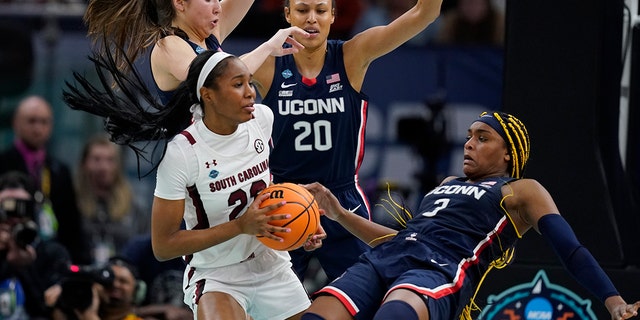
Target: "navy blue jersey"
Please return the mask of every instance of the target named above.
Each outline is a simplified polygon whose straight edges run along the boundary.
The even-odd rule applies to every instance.
[[[483,270],[492,261],[502,256],[504,251],[514,245],[518,237],[512,224],[505,211],[501,207],[502,193],[501,188],[508,180],[502,177],[486,178],[478,183],[467,183],[465,178],[455,179],[435,188],[424,196],[417,212],[408,224],[406,229],[400,232],[394,240],[401,241],[405,237],[409,237],[414,233],[424,235],[422,240],[425,246],[457,260],[466,259],[481,259],[473,262],[479,264]]]
[[[274,76],[270,89],[263,98],[262,103],[268,105],[274,112],[274,125],[272,135],[272,152],[270,156],[270,167],[274,182],[310,183],[316,181],[331,189],[344,207],[361,216],[369,218],[369,204],[363,191],[358,184],[357,174],[364,155],[364,144],[368,97],[352,88],[346,74],[343,58],[343,41],[328,40],[324,65],[319,75],[314,79],[303,78],[296,66],[293,55],[276,57]],[[323,226],[328,236],[323,242],[323,246],[311,252],[306,251],[302,248],[290,252],[294,269],[303,281],[311,256],[315,256],[320,262],[329,280],[336,278],[357,260],[361,253],[368,250],[368,246],[350,233],[337,223],[321,216]]]
[[[364,155],[364,144],[368,97],[352,88],[346,74],[343,60],[342,41],[329,40],[324,66],[317,78],[311,80],[303,78],[297,69],[293,55],[289,55],[276,58],[273,82],[262,102],[272,108],[275,118],[272,137],[273,147],[270,163],[275,182],[287,181],[297,183],[308,183],[317,181],[332,189],[354,183],[357,179],[357,173]]]
[[[492,261],[502,258],[507,250],[512,248],[519,237],[506,211],[501,208],[503,197],[501,189],[511,178],[494,177],[485,179],[477,183],[467,183],[465,178],[454,179],[436,188],[424,196],[418,211],[407,224],[407,228],[401,231],[391,240],[373,248],[362,256],[361,261],[348,269],[344,275],[328,286],[320,290],[317,294],[330,294],[338,297],[357,319],[370,319],[388,292],[400,288],[408,289],[428,297],[430,310],[437,315],[432,319],[452,319],[454,314],[459,313],[461,307],[455,308],[455,301],[460,301],[462,306],[467,303],[480,280]]]
[[[204,51],[209,50],[221,51],[221,46],[215,35],[211,35],[205,39],[205,43],[208,48],[203,48],[197,44],[192,42],[187,39],[181,38],[184,40],[191,46],[196,54],[199,54]],[[168,91],[164,91],[160,89],[155,81],[152,76],[151,78],[159,98],[162,104],[166,105],[174,94],[175,90]],[[151,70],[150,63],[151,58],[147,60],[149,60],[149,70]],[[150,49],[149,55],[151,51]]]

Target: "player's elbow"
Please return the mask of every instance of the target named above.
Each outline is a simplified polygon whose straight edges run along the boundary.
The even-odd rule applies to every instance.
[[[155,257],[160,262],[169,260],[175,258],[175,257],[172,253],[171,255],[170,249],[163,245],[158,243],[157,241],[152,241],[152,250]]]

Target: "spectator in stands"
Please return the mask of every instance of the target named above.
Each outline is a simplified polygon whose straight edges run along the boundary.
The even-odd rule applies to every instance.
[[[478,45],[503,46],[505,33],[505,18],[503,13],[492,4],[491,0],[458,0],[457,5],[453,8],[443,13],[437,24],[437,34],[435,39],[435,43],[447,45]]]
[[[78,205],[83,216],[84,229],[86,230],[94,263],[102,264],[122,249],[133,235],[150,233],[150,214],[143,211],[142,206],[132,192],[132,188],[125,175],[122,166],[121,146],[111,142],[106,135],[97,135],[88,140],[83,148],[75,182]]]
[[[33,95],[27,97],[20,101],[13,117],[14,144],[0,154],[0,174],[10,171],[15,170],[28,174],[39,191],[36,196],[42,198],[42,209],[37,218],[42,239],[55,238],[69,251],[74,262],[79,263],[88,263],[90,259],[84,241],[84,232],[82,228],[82,219],[77,206],[71,173],[68,166],[53,156],[47,147],[53,128],[53,111],[50,104],[42,97]]]

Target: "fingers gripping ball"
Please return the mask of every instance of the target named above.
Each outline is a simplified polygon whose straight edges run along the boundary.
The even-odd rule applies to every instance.
[[[284,200],[286,204],[272,211],[268,214],[291,214],[290,219],[274,220],[269,223],[278,226],[290,228],[292,232],[274,232],[276,236],[281,237],[284,241],[280,242],[258,235],[258,239],[267,246],[273,249],[286,251],[296,249],[302,246],[311,236],[315,234],[319,224],[319,210],[318,205],[312,194],[303,187],[292,183],[283,183],[270,186],[263,190],[261,193],[270,192],[270,197],[261,203],[261,207],[278,203]]]

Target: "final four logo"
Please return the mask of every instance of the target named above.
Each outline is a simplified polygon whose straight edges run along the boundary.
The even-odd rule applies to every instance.
[[[583,299],[571,291],[561,286],[550,283],[544,270],[540,270],[531,283],[520,284],[508,289],[497,295],[489,295],[487,305],[483,310],[478,319],[491,320],[548,320],[565,319],[598,320],[591,309],[591,301],[587,299]]]

